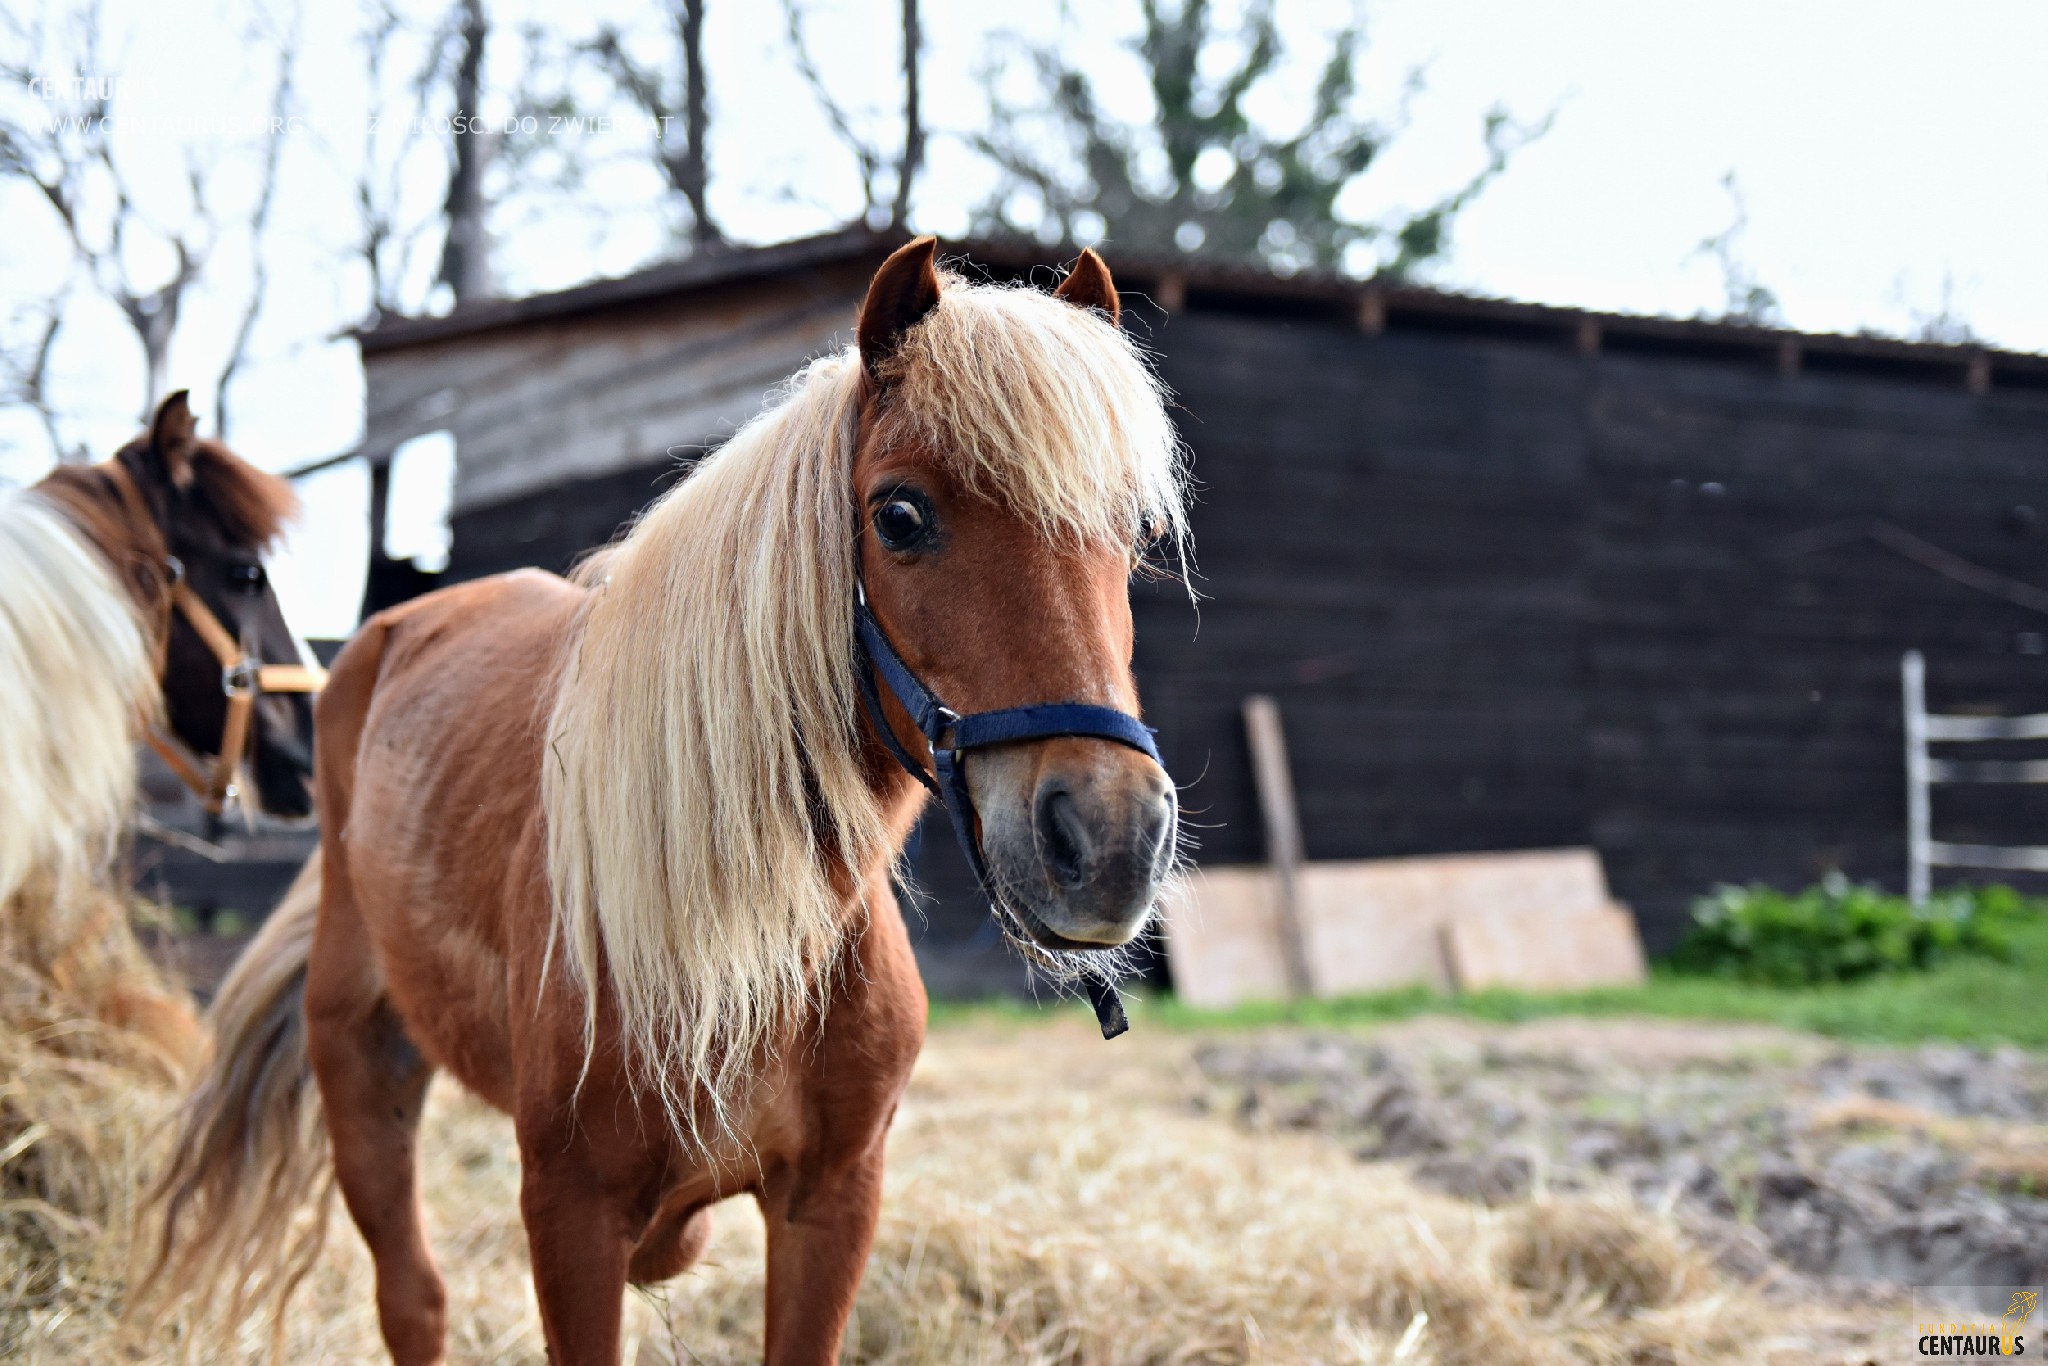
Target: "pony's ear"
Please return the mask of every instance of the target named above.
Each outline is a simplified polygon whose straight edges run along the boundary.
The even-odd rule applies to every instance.
[[[1084,248],[1065,280],[1054,291],[1054,296],[1079,307],[1100,310],[1114,326],[1120,322],[1120,300],[1107,265],[1093,249]]]
[[[194,475],[194,457],[197,445],[196,420],[191,410],[188,390],[179,390],[166,397],[159,407],[150,427],[150,449],[161,468],[161,472],[171,486],[182,489],[190,486]]]
[[[863,363],[872,376],[899,348],[904,333],[927,315],[939,302],[941,284],[935,268],[936,238],[925,235],[898,249],[882,264],[870,284],[858,322],[858,343]]]

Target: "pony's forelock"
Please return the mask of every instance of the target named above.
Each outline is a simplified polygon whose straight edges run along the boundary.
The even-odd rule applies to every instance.
[[[543,790],[554,913],[549,952],[583,991],[587,1050],[598,1047],[598,981],[610,983],[623,1047],[672,1126],[704,1148],[732,1136],[730,1118],[759,1059],[823,1006],[863,880],[877,875],[894,851],[859,758],[852,636],[857,508],[852,476],[867,376],[851,348],[810,364],[754,419],[644,515],[622,543],[578,571],[593,594],[566,655],[544,756]],[[1181,456],[1156,378],[1131,340],[1100,316],[1038,292],[952,281],[883,372],[882,439],[917,439],[948,463],[970,491],[1009,505],[1054,540],[1129,543],[1146,519],[1178,539],[1185,520]]]
[[[1150,532],[1179,545],[1185,538],[1186,483],[1182,448],[1166,409],[1166,389],[1129,335],[1096,313],[1026,286],[968,285],[946,274],[938,307],[905,333],[900,349],[880,369],[885,392],[880,441],[914,440],[935,454],[970,491],[1010,506],[1056,541],[1129,544]]]

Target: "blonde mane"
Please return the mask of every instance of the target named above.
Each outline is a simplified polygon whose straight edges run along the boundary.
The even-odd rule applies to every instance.
[[[586,1004],[586,1048],[597,1047],[597,982],[610,982],[623,1044],[672,1126],[701,1144],[730,1133],[730,1112],[758,1059],[822,1004],[864,880],[894,855],[859,758],[852,648],[857,508],[852,476],[864,385],[860,356],[852,349],[811,363],[772,404],[648,511],[624,541],[583,571],[594,595],[569,654],[550,726],[543,781],[554,940]],[[1055,540],[1129,545],[1146,523],[1178,540],[1184,524],[1181,454],[1157,379],[1130,340],[1105,318],[1031,289],[965,285],[949,277],[938,306],[909,332],[886,370],[880,437],[916,436],[974,492],[1007,505]]]
[[[158,695],[146,637],[132,604],[105,562],[57,509],[33,492],[0,492],[0,905],[8,905],[30,877],[49,878],[60,891],[100,878],[115,850],[135,794],[135,729]]]

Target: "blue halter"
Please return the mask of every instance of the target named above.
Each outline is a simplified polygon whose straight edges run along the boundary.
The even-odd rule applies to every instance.
[[[856,627],[856,672],[862,704],[882,742],[903,769],[939,798],[984,895],[995,908],[1002,906],[975,832],[975,813],[963,762],[968,751],[1002,743],[1061,737],[1097,738],[1121,743],[1161,762],[1152,733],[1137,717],[1113,708],[1079,703],[1043,703],[962,715],[945,706],[902,660],[868,607],[864,587],[857,584]],[[934,772],[930,773],[903,747],[887,721],[876,684],[877,675],[931,746]],[[1112,982],[1089,973],[1082,980],[1106,1040],[1127,1030],[1128,1019]]]

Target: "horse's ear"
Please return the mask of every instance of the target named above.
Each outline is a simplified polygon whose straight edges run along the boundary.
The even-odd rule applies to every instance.
[[[197,441],[197,423],[190,406],[188,390],[179,390],[166,397],[159,406],[150,428],[150,448],[169,484],[180,489],[190,486],[193,478],[193,462]]]
[[[939,301],[941,284],[934,265],[937,239],[926,235],[899,248],[881,265],[870,284],[858,322],[858,345],[865,366],[871,376],[898,350],[904,333],[930,313]]]
[[[1100,310],[1114,326],[1120,322],[1120,300],[1108,267],[1099,254],[1085,247],[1065,279],[1053,293],[1056,297],[1080,307]]]

